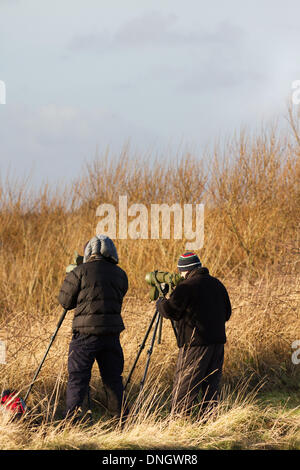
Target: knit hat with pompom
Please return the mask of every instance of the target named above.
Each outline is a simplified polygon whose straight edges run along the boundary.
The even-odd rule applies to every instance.
[[[189,271],[193,270],[197,267],[201,267],[202,265],[198,256],[193,252],[187,252],[182,255],[179,258],[177,266],[180,272]]]

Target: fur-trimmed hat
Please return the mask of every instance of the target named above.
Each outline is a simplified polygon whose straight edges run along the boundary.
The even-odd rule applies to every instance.
[[[118,263],[118,256],[116,248],[112,240],[108,236],[104,235],[97,235],[90,240],[87,244],[84,251],[84,262],[87,262],[89,258],[93,255],[100,255],[104,257],[109,259],[116,264]]]

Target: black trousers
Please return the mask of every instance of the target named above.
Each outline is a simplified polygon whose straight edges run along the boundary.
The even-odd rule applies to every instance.
[[[81,335],[74,333],[69,347],[68,366],[68,379],[66,399],[66,414],[72,413],[81,406],[87,393],[91,376],[91,371],[95,360],[97,361],[106,394],[107,404],[107,408],[111,414],[119,416],[121,412],[123,396],[123,389],[122,376],[124,364],[124,358],[122,348],[120,344],[119,335],[96,336],[94,335]]]
[[[200,392],[202,392],[202,399],[201,408],[202,412],[206,411],[219,401],[219,387],[222,374],[222,370],[224,358],[224,344],[214,344],[212,345],[183,347],[179,349],[172,394],[172,409],[175,413],[190,412],[197,399]]]

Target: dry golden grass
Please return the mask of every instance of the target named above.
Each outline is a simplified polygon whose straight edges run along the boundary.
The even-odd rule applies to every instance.
[[[213,156],[201,161],[190,155],[150,163],[150,157],[131,159],[127,148],[119,158],[111,158],[107,155],[87,166],[82,176],[65,189],[44,187],[36,193],[25,183],[8,180],[0,186],[0,339],[7,343],[7,365],[0,365],[0,388],[16,388],[23,396],[55,328],[61,309],[57,303],[57,295],[64,276],[65,268],[71,261],[75,250],[81,252],[85,242],[94,235],[97,223],[96,209],[99,204],[106,202],[118,205],[118,195],[128,195],[128,204],[143,203],[205,203],[205,245],[198,252],[203,263],[226,284],[232,301],[233,314],[227,328],[228,337],[223,378],[224,395],[217,418],[199,426],[199,420],[185,421],[169,417],[169,397],[177,349],[171,326],[164,322],[163,343],[155,347],[151,362],[150,378],[147,383],[145,409],[139,420],[132,418],[123,432],[109,426],[107,419],[102,419],[90,428],[68,427],[55,423],[64,406],[67,352],[71,328],[72,312],[65,320],[29,399],[29,405],[34,408],[34,420],[6,424],[7,417],[1,417],[0,448],[163,448],[297,447],[299,443],[299,412],[260,406],[258,402],[238,393],[241,383],[247,384],[247,393],[258,384],[263,384],[263,390],[281,389],[299,391],[300,367],[291,363],[292,342],[300,338],[299,297],[299,266],[300,150],[298,141],[290,136],[280,136],[275,128],[255,137],[244,134],[228,143],[223,149],[216,148]],[[148,287],[144,281],[145,273],[155,269],[174,270],[186,240],[116,240],[121,264],[128,274],[130,287],[124,302],[123,315],[126,329],[121,338],[125,356],[125,379],[153,313],[153,305],[148,303]],[[134,401],[145,362],[143,355],[134,374],[128,399]],[[103,399],[96,369],[91,384],[95,409]]]
[[[41,409],[31,411],[30,415],[17,422],[11,422],[11,414],[0,413],[0,449],[49,449],[53,450],[82,449],[94,450],[135,449],[271,449],[300,449],[300,407],[291,409],[281,405],[276,407],[269,403],[259,404],[256,394],[257,390],[249,392],[248,382],[240,382],[233,392],[229,387],[224,387],[221,400],[213,415],[205,422],[197,412],[192,418],[173,417],[164,407],[165,391],[162,387],[162,377],[158,374],[154,379],[153,372],[149,378],[147,390],[140,407],[133,406],[124,427],[108,418],[97,419],[92,426],[81,423],[72,423],[55,419],[51,413],[46,413],[52,407],[46,399],[40,405]]]

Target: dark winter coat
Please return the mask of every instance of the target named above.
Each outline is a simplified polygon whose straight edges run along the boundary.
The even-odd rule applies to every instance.
[[[174,320],[177,328],[178,336],[178,347],[186,345],[196,346],[226,343],[225,322],[228,321],[231,315],[231,303],[225,286],[216,278],[210,275],[207,268],[202,267],[194,270],[189,273],[188,277],[179,284],[171,294],[169,299],[164,299],[158,303],[158,311],[166,318]]]
[[[61,288],[58,299],[63,308],[70,310],[76,308],[72,325],[73,331],[78,331],[83,334],[103,335],[112,334],[117,334],[124,330],[124,324],[121,315],[122,301],[128,289],[128,279],[126,274],[120,267],[100,256],[97,256],[78,266],[67,275]]]

